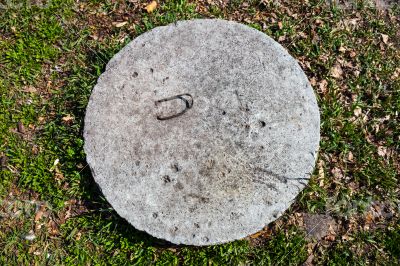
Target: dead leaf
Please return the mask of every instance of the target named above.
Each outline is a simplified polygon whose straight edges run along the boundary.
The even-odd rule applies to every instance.
[[[34,221],[37,222],[40,220],[43,215],[46,208],[46,207],[43,203],[43,206],[42,204],[39,210],[36,214],[34,218]]]
[[[283,28],[283,24],[280,20],[278,23],[278,28],[281,29]]]
[[[62,120],[65,124],[69,124],[68,125],[72,123],[74,119],[74,117],[69,114],[68,114],[62,118]]]
[[[327,86],[328,84],[327,79],[326,81],[325,79],[321,81],[319,85],[319,88],[322,93],[325,94],[327,90]]]
[[[37,145],[33,145],[31,150],[34,155],[37,155],[39,153],[39,149]]]
[[[314,253],[314,249],[316,245],[316,243],[310,242],[308,243],[307,244],[307,252],[308,254],[312,254]]]
[[[148,13],[152,13],[156,8],[157,7],[157,3],[156,1],[152,1],[152,2],[148,4],[145,8]]]
[[[348,159],[349,161],[353,161],[354,156],[353,155],[351,151],[348,153]]]
[[[286,40],[286,37],[284,36],[280,36],[278,39],[279,42],[282,42]]]
[[[394,72],[392,76],[391,77],[392,80],[394,80],[398,78],[400,74],[400,68],[397,68]]]
[[[65,220],[69,219],[72,215],[70,208],[65,212],[65,217],[64,218]]]
[[[319,162],[318,160],[318,179],[322,179],[323,180],[325,176],[324,171],[324,162],[320,160]]]
[[[316,19],[315,22],[316,25],[322,25],[323,23],[323,21],[319,19]]]
[[[301,31],[297,33],[300,37],[305,39],[309,36],[307,34]]]
[[[388,43],[389,36],[385,34],[381,34],[382,41],[386,44]]]
[[[375,133],[378,133],[380,129],[380,128],[379,124],[376,124],[373,126]]]
[[[385,157],[387,154],[387,148],[383,146],[379,146],[378,149],[378,155],[383,156],[381,157]]]
[[[118,28],[125,26],[128,22],[126,21],[122,21],[124,22],[116,22],[115,21],[114,26]]]
[[[262,234],[263,236],[263,232],[261,231],[259,232],[258,232],[252,235],[250,235],[250,238],[257,238],[261,236]]]
[[[363,227],[364,229],[368,230],[374,222],[374,217],[372,213],[371,212],[367,212],[366,216],[365,217],[365,223]]]
[[[341,79],[343,74],[343,71],[340,65],[341,64],[335,64],[331,69],[331,76],[337,79]]]
[[[25,132],[25,128],[22,122],[20,120],[17,125],[17,131],[22,134],[26,133]]]
[[[8,162],[8,157],[2,153],[0,153],[0,169],[6,169]]]
[[[342,240],[349,241],[351,241],[355,239],[351,237],[347,234],[346,234],[342,236]]]
[[[23,90],[24,92],[29,93],[36,93],[37,91],[38,90],[34,87],[32,86],[26,86]]]
[[[55,175],[55,179],[59,181],[63,180],[64,179],[64,175],[60,172],[57,172]]]
[[[351,19],[349,19],[345,20],[345,24],[349,25],[356,26],[358,25],[358,21],[361,19],[355,18]]]
[[[354,115],[357,117],[361,115],[362,113],[362,109],[360,107],[356,107],[354,110]]]
[[[304,225],[305,229],[307,233],[307,238],[313,238],[317,240],[320,240],[328,236],[334,237],[335,233],[335,229],[333,228],[337,228],[337,224],[335,220],[331,216],[322,214],[312,214],[306,213],[303,215]]]
[[[342,61],[344,62],[340,62],[343,66],[347,68],[354,69],[355,68],[352,63],[353,62]]]
[[[48,223],[47,225],[48,231],[51,235],[58,235],[59,233],[57,224],[51,219]]]
[[[342,45],[339,49],[339,51],[343,53],[347,51],[346,50]]]
[[[342,179],[344,177],[342,172],[340,168],[336,167],[334,167],[331,171],[331,172],[336,179]]]
[[[310,80],[310,84],[314,87],[317,83],[315,76],[314,78],[313,76]]]
[[[304,263],[303,265],[306,266],[312,266],[313,264],[314,255],[312,254],[310,254],[307,259]]]
[[[384,43],[381,42],[379,45],[381,51],[384,51],[385,50],[385,46]]]
[[[325,238],[325,240],[332,241],[334,241],[336,237],[334,236],[336,235],[328,234]]]

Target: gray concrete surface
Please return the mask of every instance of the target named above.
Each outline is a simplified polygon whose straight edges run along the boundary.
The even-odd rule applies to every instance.
[[[295,60],[275,41],[261,32],[234,22],[207,19],[187,21],[156,28],[136,38],[111,59],[93,90],[87,109],[84,131],[85,144],[84,148],[94,177],[106,198],[119,214],[135,227],[152,235],[172,242],[193,245],[210,245],[239,239],[258,231],[281,215],[290,205],[306,184],[313,169],[319,142],[319,112],[314,93],[305,75]],[[164,121],[157,118],[172,116],[184,110],[184,114]],[[165,101],[161,100],[180,94],[191,94]]]

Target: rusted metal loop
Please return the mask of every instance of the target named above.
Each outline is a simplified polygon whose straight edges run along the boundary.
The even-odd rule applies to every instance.
[[[173,115],[163,117],[159,115],[157,117],[158,120],[166,120],[174,118],[180,116],[193,106],[193,98],[190,94],[186,93],[185,94],[181,94],[166,98],[159,100],[154,103],[157,105],[159,103],[168,101],[176,99],[179,99],[185,102],[185,109],[184,109],[180,112]],[[188,100],[182,96],[185,96],[190,97],[190,100]]]

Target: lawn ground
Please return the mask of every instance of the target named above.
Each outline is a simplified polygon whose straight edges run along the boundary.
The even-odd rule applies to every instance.
[[[96,0],[88,1],[53,0],[49,1],[0,1],[0,265],[119,265],[132,264],[183,265],[240,264],[271,265],[361,265],[372,264],[395,265],[400,264],[400,225],[399,221],[400,175],[400,7],[379,8],[360,2],[347,6],[330,5],[328,1],[207,0],[201,1],[161,1],[150,14],[145,8],[150,2],[135,0]],[[82,133],[84,115],[90,92],[109,59],[127,43],[140,34],[157,26],[192,18],[221,18],[240,22],[264,32],[280,43],[297,59],[313,85],[321,112],[321,145],[316,167],[309,184],[285,214],[260,232],[245,239],[222,245],[205,247],[176,246],[135,230],[115,213],[97,190],[85,161]]]

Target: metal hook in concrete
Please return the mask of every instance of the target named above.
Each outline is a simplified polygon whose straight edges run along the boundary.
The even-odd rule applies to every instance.
[[[155,102],[156,106],[157,105],[162,102],[170,101],[175,99],[179,99],[183,101],[184,101],[185,105],[185,110],[184,108],[181,112],[168,116],[163,116],[157,115],[157,119],[160,120],[166,120],[174,118],[179,116],[183,114],[189,109],[193,106],[193,98],[190,94],[186,93],[185,94],[181,94],[174,96],[162,99]],[[183,97],[185,96],[190,97],[190,99],[189,100]]]

